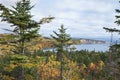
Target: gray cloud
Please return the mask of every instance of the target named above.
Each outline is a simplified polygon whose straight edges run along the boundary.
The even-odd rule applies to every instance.
[[[50,15],[55,16],[56,18],[52,23],[43,25],[42,26],[39,32],[45,36],[49,36],[50,33],[51,35],[53,30],[57,30],[57,28],[59,28],[61,24],[64,24],[67,29],[68,27],[68,31],[67,32],[71,34],[74,37],[81,37],[85,36],[94,37],[108,37],[109,35],[109,33],[106,33],[105,30],[102,29],[102,27],[113,26],[113,27],[117,27],[115,23],[114,25],[115,17],[115,10],[118,6],[116,5],[119,5],[117,1],[109,0],[49,0],[51,1],[45,0],[32,0],[32,3],[36,4],[36,5],[32,11],[32,13],[34,16],[35,14],[34,19],[38,21],[41,18]],[[12,1],[11,4],[14,4],[14,0],[3,0],[1,3],[8,5],[9,3],[4,2],[7,1],[9,2]],[[0,24],[1,26],[1,22]]]

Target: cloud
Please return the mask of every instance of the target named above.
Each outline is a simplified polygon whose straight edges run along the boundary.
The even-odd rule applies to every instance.
[[[117,1],[109,0],[32,0],[32,4],[36,4],[32,11],[31,11],[33,15],[36,15],[32,18],[38,21],[43,17],[45,17],[51,15],[57,18],[52,22],[53,23],[43,25],[41,26],[40,33],[45,36],[50,36],[48,35],[53,34],[52,32],[53,30],[57,30],[60,26],[63,23],[68,30],[66,31],[71,34],[72,37],[92,37],[108,37],[109,35],[110,34],[105,32],[107,31],[103,30],[103,27],[118,27],[116,26],[118,25],[114,24],[115,18],[115,10],[118,6],[119,5]],[[14,4],[14,1],[16,0],[2,0],[1,3],[3,3],[7,5]],[[5,2],[8,1],[8,3]],[[1,22],[0,24],[1,26]]]
[[[18,2],[22,0],[0,0],[0,4],[1,3],[8,7],[9,7],[14,5]],[[31,0],[32,5],[33,4],[35,4],[38,3],[36,2],[40,0]]]
[[[111,0],[70,0],[72,1],[66,0],[62,1],[58,0],[60,1],[57,0],[56,7],[57,5],[57,8],[64,10],[74,10],[83,11],[87,11],[87,10],[91,11],[102,12],[100,13],[105,12],[111,11],[111,8],[113,8],[113,6],[110,1]],[[107,6],[106,4],[107,2]]]

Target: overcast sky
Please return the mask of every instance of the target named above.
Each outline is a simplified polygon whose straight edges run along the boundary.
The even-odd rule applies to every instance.
[[[64,27],[67,28],[67,33],[69,33],[72,37],[87,38],[100,38],[109,37],[110,35],[108,32],[107,34],[105,30],[103,30],[103,27],[114,27],[119,28],[119,26],[118,26],[114,23],[116,19],[115,18],[116,12],[115,14],[115,9],[119,8],[120,6],[120,4],[118,4],[118,0],[31,0],[32,4],[36,6],[31,10],[31,13],[35,16],[32,18],[38,21],[42,18],[51,15],[49,16],[53,16],[56,18],[49,24],[45,24],[41,26],[39,33],[43,35],[44,36],[48,36],[51,34],[53,34],[53,29],[54,31],[56,30],[62,25],[60,24],[64,24]],[[4,4],[6,7],[10,7],[10,5],[14,5],[15,2],[19,0],[0,0],[0,3]],[[3,30],[3,28],[7,28],[11,29],[8,24],[7,24],[4,22],[0,22],[0,33],[5,33],[7,32]],[[116,35],[114,36],[119,36],[117,35]]]

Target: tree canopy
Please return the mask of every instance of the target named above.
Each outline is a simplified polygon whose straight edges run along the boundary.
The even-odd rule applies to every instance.
[[[0,17],[3,19],[0,21],[4,21],[11,24],[12,27],[14,27],[14,30],[12,32],[18,37],[15,37],[16,42],[18,45],[18,53],[24,54],[25,50],[25,42],[29,41],[34,38],[39,36],[38,31],[40,28],[41,24],[47,23],[51,22],[52,19],[54,19],[54,17],[49,17],[43,18],[38,22],[32,19],[33,16],[30,11],[31,11],[31,9],[35,6],[31,6],[30,4],[30,0],[22,0],[18,2],[17,1],[16,6],[12,6],[12,9],[8,8],[7,9],[4,5],[0,4],[0,10],[2,13],[1,12]]]

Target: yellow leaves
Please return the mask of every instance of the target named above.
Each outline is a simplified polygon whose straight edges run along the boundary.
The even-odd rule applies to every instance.
[[[57,66],[54,64],[59,62],[52,61],[51,62],[45,63],[45,62],[40,64],[39,71],[39,73],[42,78],[42,80],[53,79],[54,79],[59,76],[59,70]]]
[[[14,53],[11,51],[15,49],[15,47],[13,46],[7,45],[3,44],[5,45],[0,44],[0,55],[5,55]]]
[[[81,65],[84,67],[82,68],[87,68],[85,64]]]
[[[82,80],[85,80],[83,77]]]
[[[95,64],[91,62],[89,68],[91,69],[95,69],[96,65]]]
[[[10,64],[10,68],[13,69],[18,65]]]
[[[90,63],[90,64],[89,68],[93,70],[95,69],[99,69],[102,70],[103,65],[104,67],[104,62],[100,60],[101,61],[99,61],[96,63]]]
[[[101,61],[96,62],[98,63],[92,63],[92,61],[88,67],[88,72],[94,71],[98,73],[99,72],[101,71],[104,65],[104,62],[100,60]]]
[[[8,66],[3,67],[4,70],[10,72],[16,67],[17,67],[17,65],[11,64]]]
[[[31,52],[32,52],[43,49],[44,48],[49,48],[53,46],[53,42],[52,44],[53,41],[50,39],[46,39],[42,37],[38,37],[33,39],[32,39],[30,43],[26,43],[27,49]]]
[[[9,68],[11,67],[4,67],[4,70],[10,72],[13,70]]]
[[[36,51],[42,49],[42,45],[40,44],[35,44],[37,45],[32,45],[28,47],[27,48],[31,51]]]
[[[104,62],[100,60],[98,63],[99,69],[102,70],[103,65],[104,67]]]
[[[95,63],[93,62],[89,63],[89,65],[87,66],[84,64],[80,65],[79,69],[80,75],[81,77],[82,75],[82,79],[80,80],[85,80],[90,76],[91,76],[92,73],[96,74],[94,75],[99,75],[99,72],[100,74],[104,65],[104,62],[100,60],[101,61],[99,61]]]
[[[68,80],[66,79],[71,80],[80,80],[79,73],[79,67],[77,63],[77,62],[74,61],[69,59],[68,58],[64,56],[63,64],[64,62],[63,67],[63,75],[65,80]]]
[[[21,67],[26,69],[30,69],[34,67],[37,68],[38,68],[39,64],[40,64],[40,60],[43,60],[45,58],[41,57],[36,57],[35,59],[31,57],[30,59],[29,57],[22,55],[15,54],[13,55],[12,55],[9,57],[10,59],[9,58],[10,62],[10,63],[5,64],[7,65],[3,65],[3,69],[7,72],[11,72],[12,71],[17,67]]]
[[[100,60],[98,63],[101,67],[102,66],[104,65],[104,62]]]
[[[1,72],[0,75],[0,79],[3,80],[14,80],[14,78],[10,76],[6,75],[3,75]]]
[[[84,71],[85,68],[87,68],[85,64],[82,64],[80,67],[80,71]]]
[[[29,69],[36,66],[34,65],[36,64],[30,63],[26,63],[21,65],[25,68],[29,68]]]
[[[71,67],[76,67],[77,65],[77,63],[73,61],[70,61],[69,64]]]
[[[49,58],[49,61],[55,61],[56,60],[56,56],[55,55],[51,55]]]
[[[56,67],[60,66],[60,62],[58,61],[51,61],[46,64],[51,67],[53,66]]]

